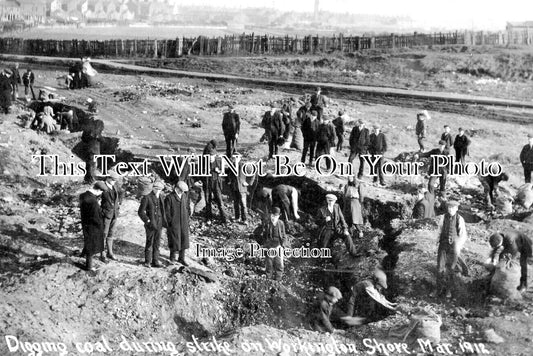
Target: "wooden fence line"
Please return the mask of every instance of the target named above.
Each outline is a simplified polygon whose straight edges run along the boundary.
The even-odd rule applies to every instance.
[[[189,54],[204,56],[222,55],[287,54],[304,54],[338,52],[348,53],[372,49],[410,48],[424,46],[463,45],[531,45],[533,41],[533,31],[488,33],[490,32],[455,31],[447,33],[386,35],[373,37],[333,35],[332,37],[316,36],[311,35],[302,37],[274,36],[247,34],[210,38],[202,36],[194,38],[181,38],[162,40],[140,40],[124,39],[97,41],[75,40],[52,40],[9,38],[0,38],[0,52],[14,54],[52,56],[79,58],[84,56],[101,57],[118,57],[174,58]]]

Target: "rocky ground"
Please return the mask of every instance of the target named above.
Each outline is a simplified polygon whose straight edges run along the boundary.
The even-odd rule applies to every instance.
[[[530,47],[512,46],[503,47],[485,46],[436,46],[432,48],[384,50],[367,50],[363,52],[276,56],[231,57],[204,57],[192,56],[175,59],[139,60],[144,65],[173,68],[204,72],[223,73],[254,77],[265,77],[292,80],[318,81],[377,86],[441,92],[451,92],[528,101],[532,100],[530,92],[532,85],[533,73],[530,68],[533,60]]]
[[[193,268],[186,270],[169,264],[165,241],[162,250],[164,269],[147,269],[141,266],[145,232],[137,215],[136,178],[125,177],[126,194],[117,228],[119,262],[99,263],[94,274],[82,270],[83,259],[77,257],[82,247],[77,196],[87,188],[80,177],[40,177],[32,154],[58,154],[64,161],[80,162],[71,152],[80,139],[80,132],[40,135],[24,127],[27,111],[20,102],[10,115],[0,117],[1,158],[0,213],[0,330],[25,342],[63,342],[73,354],[81,354],[76,345],[97,355],[149,354],[148,350],[133,352],[120,342],[159,342],[171,343],[177,354],[224,354],[224,341],[232,354],[283,355],[326,354],[330,351],[308,348],[298,343],[327,343],[354,344],[360,353],[372,350],[363,341],[374,338],[380,342],[400,342],[389,333],[390,329],[406,325],[415,308],[430,307],[443,318],[442,341],[451,343],[455,353],[462,354],[461,342],[483,343],[492,355],[530,355],[533,321],[530,292],[522,300],[509,302],[489,297],[486,292],[488,273],[481,264],[488,255],[488,232],[511,226],[528,232],[531,225],[518,221],[523,209],[505,217],[485,212],[478,179],[450,179],[450,198],[460,199],[470,238],[464,255],[473,273],[462,279],[460,294],[450,301],[430,298],[436,263],[436,221],[413,223],[407,219],[414,201],[413,188],[424,178],[389,177],[386,188],[376,186],[366,177],[368,198],[365,203],[367,223],[359,259],[347,257],[341,245],[335,248],[338,269],[353,269],[353,273],[324,272],[316,261],[289,259],[282,283],[268,281],[263,274],[263,261],[248,257],[233,261],[196,258],[192,248],[188,253]],[[154,159],[155,155],[185,153],[190,147],[200,151],[208,140],[215,138],[222,146],[221,115],[228,103],[234,104],[243,121],[238,149],[251,161],[266,157],[267,145],[258,143],[261,134],[260,117],[271,102],[293,97],[296,103],[301,96],[268,89],[246,88],[215,82],[114,74],[100,75],[97,87],[79,91],[67,91],[57,84],[61,71],[35,65],[38,84],[56,88],[67,104],[83,109],[87,96],[97,100],[107,139],[119,144],[112,147],[137,159]],[[331,336],[306,330],[306,314],[322,288],[335,284],[344,292],[353,281],[366,277],[373,267],[385,259],[391,284],[387,296],[401,305],[400,311],[372,324],[340,330]],[[434,111],[428,124],[430,141],[436,144],[444,123],[456,130],[461,125],[472,139],[471,161],[485,159],[500,162],[512,176],[506,187],[513,192],[523,180],[517,155],[532,127],[527,121],[520,124],[482,118]],[[416,109],[332,98],[327,115],[344,108],[351,118],[381,124],[389,142],[388,160],[417,149],[414,131]],[[285,180],[302,189],[301,220],[290,227],[294,246],[316,242],[316,225],[312,216],[327,190],[337,191],[346,179],[338,176],[320,177],[313,170],[304,177]],[[260,219],[253,212],[250,225],[205,223],[201,217],[194,218],[191,228],[193,243],[216,247],[247,246]],[[414,346],[412,354],[438,354]],[[5,337],[0,343],[1,354],[9,354]],[[232,214],[232,200],[225,196],[225,208]],[[293,150],[282,151],[297,161],[299,153]],[[215,337],[220,344],[218,351],[211,350]],[[172,354],[170,345],[158,354]],[[336,154],[339,160],[346,160],[346,152]],[[293,349],[284,353],[284,344]],[[11,354],[30,354],[18,351]]]

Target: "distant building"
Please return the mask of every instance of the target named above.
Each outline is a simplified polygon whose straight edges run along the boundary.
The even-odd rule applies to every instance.
[[[46,4],[47,7],[46,12],[46,16],[48,17],[52,17],[54,13],[61,11],[62,1],[60,0],[48,0]]]
[[[13,0],[0,0],[0,22],[7,22],[18,21],[22,19],[22,17],[19,4]]]
[[[507,22],[506,29],[509,43],[514,44],[524,44],[531,45],[533,42],[533,21],[528,21],[524,22]]]
[[[20,7],[20,11],[22,15],[24,20],[28,22],[39,23],[44,23],[47,15],[47,4],[45,0],[16,0]]]

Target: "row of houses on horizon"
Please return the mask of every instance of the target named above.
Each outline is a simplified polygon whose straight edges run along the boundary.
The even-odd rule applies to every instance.
[[[148,21],[161,22],[172,21],[178,13],[178,0],[0,0],[0,22],[8,22],[21,21],[39,24],[56,21],[63,22],[117,22]]]

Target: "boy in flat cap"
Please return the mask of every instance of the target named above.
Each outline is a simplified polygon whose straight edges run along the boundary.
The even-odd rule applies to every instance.
[[[455,267],[457,266],[461,251],[467,238],[466,226],[463,218],[458,214],[459,202],[450,200],[447,204],[447,211],[442,220],[439,236],[437,264],[437,274],[436,289],[434,293],[435,297],[446,293],[446,298],[451,298],[452,291],[456,285]]]
[[[153,183],[152,192],[142,197],[138,211],[138,214],[144,223],[146,233],[145,256],[145,267],[162,267],[162,266],[159,260],[159,252],[162,227],[167,225],[164,222],[165,217],[164,210],[164,198],[162,194],[165,184],[161,181],[157,181]]]
[[[280,220],[280,216],[281,212],[279,207],[273,207],[269,222],[265,226],[263,232],[263,247],[265,248],[277,250],[276,256],[272,257],[266,256],[265,264],[267,277],[275,280],[280,281],[284,272],[283,253],[283,248],[286,247],[286,243],[287,237],[284,222]]]

